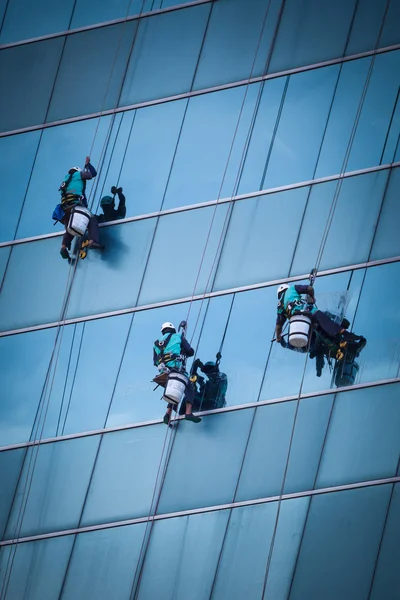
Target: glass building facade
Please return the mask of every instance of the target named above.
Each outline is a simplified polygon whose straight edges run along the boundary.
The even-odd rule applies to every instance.
[[[400,200],[400,0],[392,0],[91,0],[37,1],[5,0],[0,4],[0,172],[3,192],[0,225],[0,600],[245,600],[398,600],[400,552]],[[328,310],[336,298],[346,298],[346,314],[355,332],[367,337],[354,385],[339,387],[327,364],[318,378],[314,360],[273,343],[278,284],[306,282],[314,266],[320,269],[315,286],[318,304]],[[188,319],[188,336],[202,361],[214,360],[218,350],[228,382],[225,407],[204,411],[198,425],[179,419],[170,429],[161,422],[166,407],[153,383],[152,345],[164,321],[178,322]],[[51,216],[63,177],[72,165],[83,163],[87,154],[99,174],[86,188],[93,213],[112,185],[122,185],[127,203],[126,218],[99,227],[105,250],[68,264],[59,257],[62,226],[53,227]]]

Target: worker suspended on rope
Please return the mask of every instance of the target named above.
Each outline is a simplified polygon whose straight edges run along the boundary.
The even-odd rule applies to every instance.
[[[122,187],[116,188],[115,186],[111,186],[111,192],[112,196],[108,195],[102,197],[100,204],[103,214],[97,215],[97,219],[99,223],[107,222],[125,218],[126,214],[126,200]],[[118,195],[119,202],[117,210],[115,208],[115,196]]]
[[[209,361],[203,364],[198,357],[194,362],[191,369],[191,380],[194,386],[194,406],[195,410],[211,410],[217,408],[223,408],[226,404],[226,393],[228,384],[227,375],[219,370],[219,366],[222,354],[218,353],[216,357],[216,361]],[[206,376],[204,377],[198,374],[198,368]]]
[[[183,374],[187,380],[183,400],[185,404],[185,419],[197,423],[202,419],[192,414],[194,399],[194,388],[192,384],[189,380],[185,368],[186,358],[194,355],[194,351],[186,339],[183,333],[177,333],[175,326],[169,322],[165,322],[161,328],[162,337],[155,341],[153,347],[153,364],[159,368],[159,375],[153,379],[159,385],[166,386],[170,374],[179,373]],[[167,410],[163,420],[167,426],[170,422],[172,411],[177,409],[177,405],[169,402],[167,406]]]
[[[278,302],[277,309],[276,332],[276,341],[281,342],[282,328],[286,320],[297,314],[306,314],[321,331],[330,338],[340,341],[353,341],[360,340],[362,336],[356,336],[355,334],[347,332],[344,327],[333,320],[325,313],[317,309],[313,286],[309,285],[298,285],[290,286],[287,284],[281,284],[277,291]],[[307,299],[302,298],[302,295],[307,295]]]
[[[82,212],[87,215],[88,223],[87,227],[89,236],[88,247],[92,249],[102,249],[99,239],[98,220],[87,210],[87,199],[85,194],[86,182],[98,175],[95,169],[90,163],[90,157],[86,157],[85,166],[83,170],[79,167],[74,167],[69,170],[64,179],[59,189],[61,193],[61,203],[59,203],[53,213],[53,220],[63,222],[66,231],[63,237],[60,253],[63,259],[70,259],[69,252],[74,235],[71,231],[69,224],[72,213],[80,207],[86,209]]]

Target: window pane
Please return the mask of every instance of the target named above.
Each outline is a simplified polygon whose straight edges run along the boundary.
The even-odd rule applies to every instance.
[[[280,9],[280,2],[276,0],[267,3],[262,0],[254,0],[250,3],[245,0],[221,0],[214,4],[194,86],[195,89],[200,89],[257,76],[264,73],[269,52]],[[265,26],[262,30],[265,19]]]
[[[368,259],[389,171],[387,170],[349,178],[343,180],[339,189],[337,180],[312,186],[298,241],[290,275],[304,273],[310,270],[310,264],[315,264],[331,209],[335,199],[335,211],[324,247],[320,265],[320,269],[328,269],[340,266],[359,263]]]
[[[389,46],[395,44],[399,42],[399,31],[397,25],[400,19],[400,6],[397,0],[391,0],[386,18],[379,45],[382,47]]]
[[[29,448],[5,535],[5,539],[12,539],[19,530],[21,537],[77,527],[100,437],[95,436],[42,445],[39,449]],[[31,482],[29,497],[24,514],[21,529],[17,525],[22,502],[26,501],[25,487],[28,475],[28,484]],[[37,457],[32,478],[32,466],[36,455]],[[32,461],[30,456],[33,451],[35,455]]]
[[[182,510],[226,503],[232,501],[249,431],[253,410],[242,410],[234,412],[219,414],[203,418],[203,422],[198,425],[185,421],[179,423],[179,432],[175,438],[171,456],[158,508],[159,514]],[[180,493],[184,486],[185,494]]]
[[[352,142],[350,155],[347,161],[346,172],[381,164],[388,128],[390,124],[398,90],[397,74],[399,70],[400,52],[390,52],[381,55],[377,55],[355,136]],[[371,62],[371,57],[348,62],[342,65],[338,87],[333,103],[316,171],[316,178],[342,172],[347,150],[351,139],[351,135]],[[398,122],[392,125],[397,128],[397,137],[399,133]]]
[[[26,190],[34,161],[36,152],[40,137],[40,131],[35,131],[22,135],[0,138],[0,152],[1,156],[0,175],[3,185],[4,198],[8,198],[7,206],[7,210],[3,212],[0,224],[0,241],[7,241],[13,239],[20,214],[25,197]],[[19,159],[17,164],[15,157],[18,155]]]
[[[115,107],[125,70],[125,66],[128,59],[137,21],[131,21],[124,24],[115,25],[91,30],[68,36],[62,58],[48,115],[47,122],[104,110]],[[85,62],[82,66],[82,56],[85,56]],[[81,89],[85,89],[85,94],[80,93]],[[90,85],[87,84],[90,76]]]
[[[138,599],[143,600],[154,598],[185,600],[192,598],[199,600],[209,600],[215,568],[223,539],[228,517],[228,511],[218,511],[216,512],[164,520],[155,523],[151,536],[139,590]],[[166,560],[166,540],[168,540],[168,560]]]
[[[236,499],[238,501],[271,496],[280,494],[286,466],[296,407],[296,402],[286,402],[257,408],[254,422],[239,483]],[[285,484],[284,493],[291,493],[315,488],[313,487],[333,399],[332,395],[316,398],[307,398],[300,401],[295,427],[293,441]]]
[[[321,495],[313,497],[291,591],[291,599],[296,600],[304,600],[304,598],[323,598],[327,600],[336,600],[340,598],[350,598],[354,600],[364,600],[368,597],[369,589],[390,494],[391,486],[386,485]]]
[[[308,188],[301,188],[274,194],[266,195],[240,201],[235,203],[218,268],[214,289],[219,290],[276,279],[287,276],[296,244],[297,232],[300,226],[308,194]],[[283,244],[282,241],[282,228],[278,225],[282,215],[282,206],[285,206],[285,223],[284,227],[286,232],[293,232]],[[274,254],[274,261],[268,260]]]
[[[26,449],[22,448],[17,450],[0,452],[0,472],[2,475],[2,484],[0,490],[0,540],[2,540],[9,516],[9,512],[14,499],[15,488],[17,484],[25,454]]]
[[[108,434],[103,437],[82,520],[83,526],[132,518],[147,516],[150,511],[158,470],[163,453],[163,446],[166,436],[170,431],[162,424],[150,427],[142,427]]]
[[[375,48],[378,40],[379,34],[387,3],[384,1],[380,2],[376,2],[369,0],[360,0],[357,4],[355,16],[351,29],[350,38],[345,53],[347,56],[361,52],[371,50]],[[379,47],[384,47],[382,36],[379,42]],[[387,18],[389,18],[390,12],[390,6]],[[389,4],[393,5],[396,4],[392,2]]]
[[[400,386],[394,385],[389,385],[383,387],[358,390],[337,395],[322,459],[317,481],[317,487],[325,487],[353,482],[365,481],[395,476],[400,453],[400,445],[398,433],[400,426],[400,407],[398,402],[400,390]]]
[[[8,131],[44,122],[57,69],[63,45],[63,38],[56,38],[37,43],[10,48],[0,51],[0,81],[12,81],[12,86],[8,86],[8,92],[0,95],[0,131]],[[15,73],[23,73],[23,77],[16,77]],[[29,102],[26,101],[27,95],[29,89]]]
[[[288,87],[283,108],[271,153],[266,176],[262,184],[262,189],[308,180],[313,178],[316,163],[323,138],[335,84],[338,76],[339,67],[336,65],[329,67],[296,74],[291,76]]]
[[[162,217],[159,221],[146,270],[139,298],[139,304],[147,304],[153,302],[182,297],[191,297],[199,273],[195,293],[199,294],[205,291],[207,284],[209,289],[215,267],[214,260],[222,232],[227,208],[225,204],[166,216]],[[172,259],[172,264],[180,265],[175,271],[172,278],[170,268],[160,268],[160,263],[169,264]],[[178,245],[173,244],[176,238]]]
[[[0,353],[2,357],[0,364],[0,379],[2,383],[2,401],[0,405],[0,442],[2,446],[26,441],[30,439],[33,424],[44,384],[56,332],[55,328],[37,332],[0,338]],[[26,383],[29,379],[29,395],[27,392]]]
[[[0,37],[0,44],[6,44],[18,41],[61,31],[68,29],[73,6],[73,0],[67,0],[60,3],[56,4],[50,0],[40,0],[34,3],[24,0],[13,0],[7,4],[7,10]]]
[[[77,596],[99,600],[126,600],[129,596],[131,589],[135,567],[139,558],[143,536],[146,528],[146,524],[138,524],[133,526],[121,527],[91,532],[77,535],[77,537],[69,567],[66,581],[62,596],[63,600],[76,600]]]
[[[400,255],[400,242],[398,234],[398,224],[400,220],[400,206],[398,193],[400,182],[400,169],[393,169],[391,173],[389,182],[385,196],[371,255],[371,259],[373,260]]]
[[[16,237],[21,238],[62,230],[63,226],[59,223],[54,227],[52,213],[56,204],[60,202],[60,196],[59,187],[64,177],[70,168],[75,165],[83,167],[85,159],[84,152],[94,143],[91,159],[93,165],[98,169],[100,157],[110,123],[110,116],[99,119],[92,119],[51,128],[43,130],[31,180],[30,180],[23,212]],[[27,136],[33,136],[32,132],[5,139],[16,140],[15,147],[23,147],[26,143]],[[86,195],[90,201],[96,189],[96,179],[87,183]],[[24,176],[14,177],[11,182],[17,181],[18,187],[24,180]],[[54,151],[57,147],[57,163],[54,165]],[[21,202],[25,193],[25,186],[21,192]],[[98,125],[98,130],[94,140],[94,135]]]
[[[381,600],[383,597],[386,600],[396,600],[400,594],[400,584],[398,574],[398,567],[400,559],[399,543],[400,533],[400,484],[395,484],[388,519],[385,526],[385,530],[382,544],[380,551],[371,594],[371,600]]]
[[[270,66],[270,71],[274,72],[319,62],[343,55],[356,1],[340,0],[334,3],[328,2],[322,3],[318,0],[290,0],[286,2]]]
[[[125,81],[120,103],[123,106],[156,98],[169,96],[189,91],[192,86],[192,82],[211,5],[208,3],[187,9],[175,11],[140,21],[138,34],[135,43]]]
[[[7,565],[11,563],[12,558],[15,554],[8,587],[5,597],[11,600],[26,598],[30,600],[53,600],[59,597],[73,541],[73,536],[66,536],[62,537],[17,545],[16,551],[13,546],[2,547],[0,551],[0,587],[4,585],[4,576],[11,571]]]

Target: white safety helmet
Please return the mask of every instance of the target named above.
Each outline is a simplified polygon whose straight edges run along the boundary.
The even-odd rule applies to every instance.
[[[161,329],[161,333],[163,333],[165,329],[174,329],[176,332],[176,329],[174,325],[170,322],[165,322],[164,324],[163,322]]]
[[[289,285],[287,284],[281,284],[278,288],[277,293],[278,299],[280,295],[280,294],[285,291],[289,288]]]
[[[81,172],[82,170],[80,167],[76,166],[74,167],[73,167],[69,170],[75,170],[73,171]]]

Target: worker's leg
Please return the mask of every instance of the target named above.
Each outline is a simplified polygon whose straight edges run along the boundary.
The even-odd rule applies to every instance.
[[[348,341],[353,341],[361,339],[360,336],[356,336],[355,334],[347,332],[342,326],[342,324],[339,324],[334,321],[328,316],[324,312],[317,310],[312,316],[313,319],[324,332],[331,338],[337,338],[341,335],[343,340]]]
[[[69,251],[70,250],[72,241],[74,236],[70,234],[67,230],[67,226],[69,217],[69,215],[66,215],[62,221],[65,226],[65,232],[62,239],[62,243],[60,253],[63,258],[66,259],[70,258]]]
[[[172,412],[173,405],[170,403],[168,403],[166,412],[163,418],[163,420],[164,424],[168,425],[170,421]]]
[[[201,418],[196,416],[192,414],[194,399],[194,390],[193,386],[190,382],[186,388],[184,399],[186,406],[185,415],[185,419],[197,423],[201,421]]]

